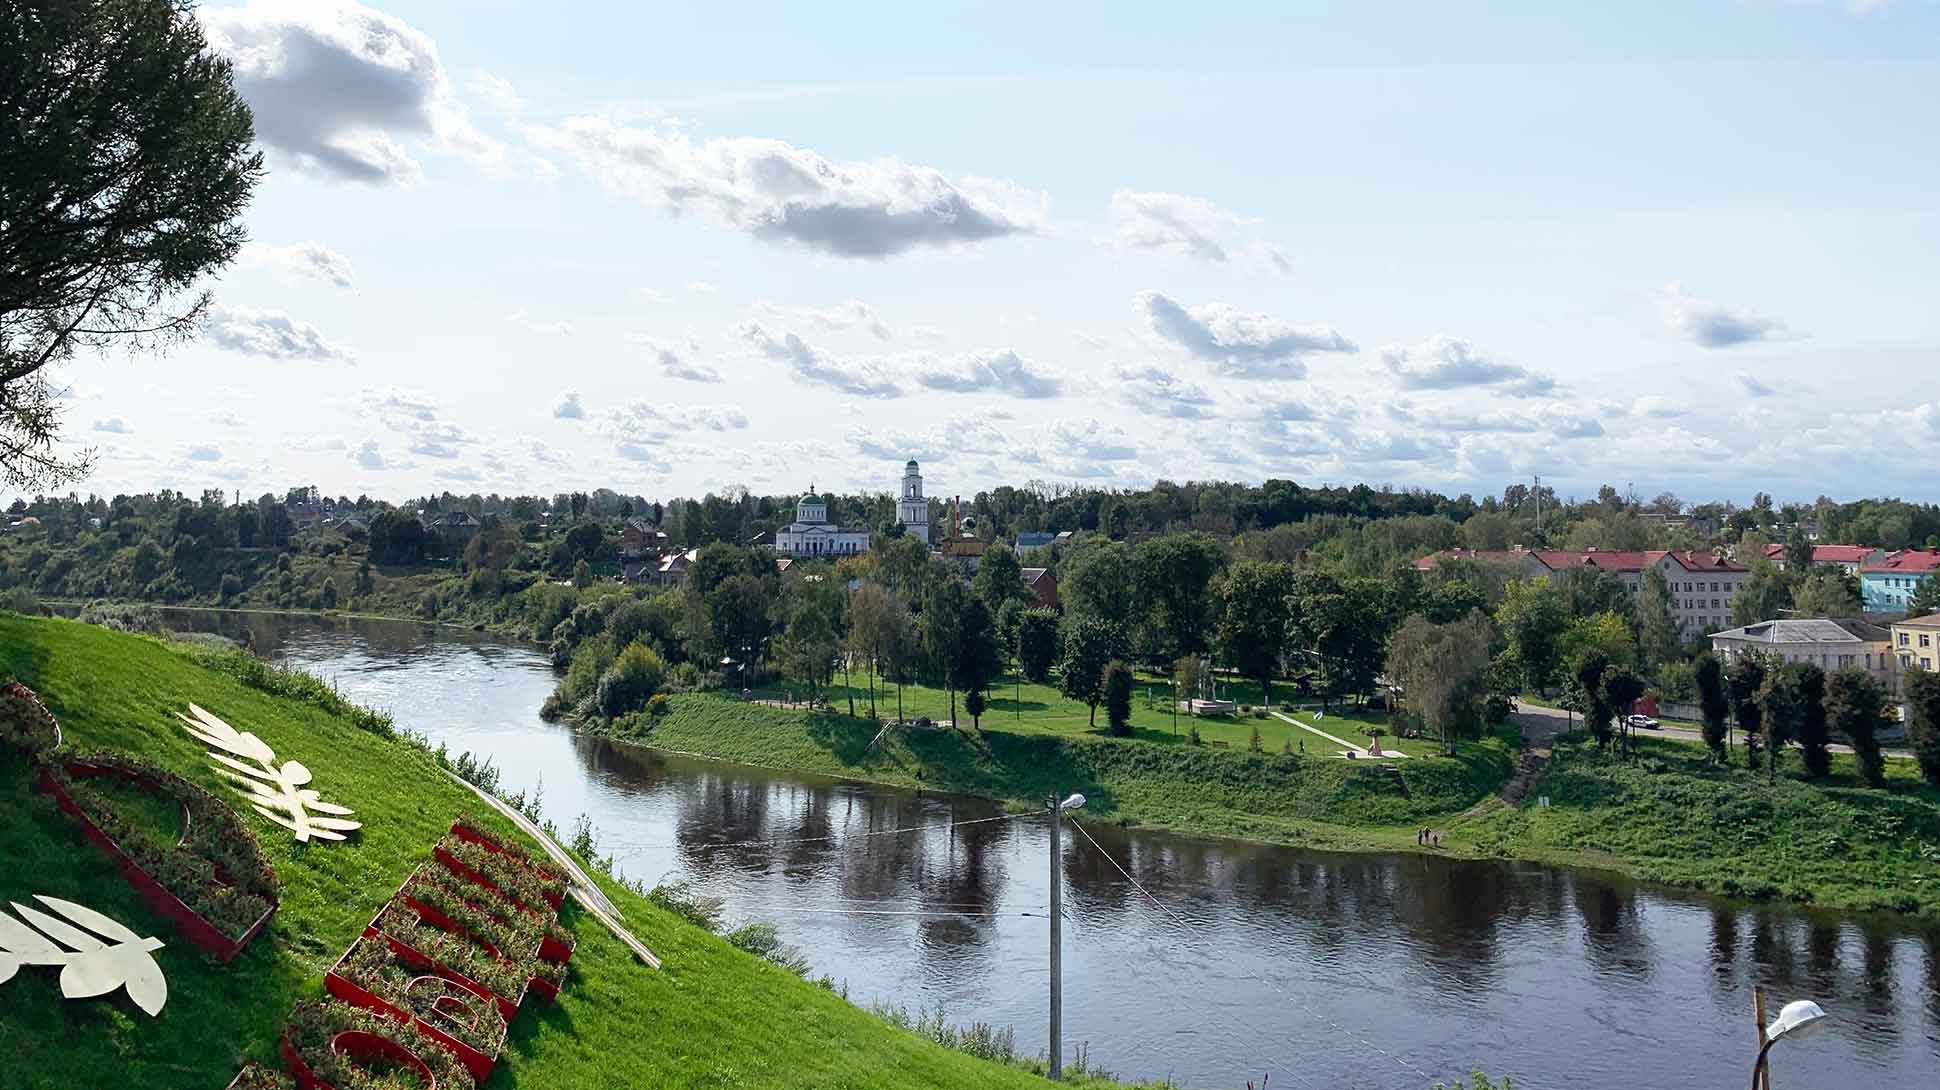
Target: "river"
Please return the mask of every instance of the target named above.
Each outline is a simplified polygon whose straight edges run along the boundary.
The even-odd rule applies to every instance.
[[[1159,903],[1142,895],[1085,839],[1068,828],[1060,865],[1066,885],[1064,1041],[1122,1077],[1171,1078],[1188,1087],[1235,1088],[1270,1071],[1273,1088],[1420,1090],[1478,1065],[1527,1089],[1741,1087],[1754,1054],[1751,989],[1762,983],[1772,1004],[1812,996],[1835,1017],[1827,1033],[1775,1049],[1772,1086],[1787,1089],[1940,1084],[1940,929],[1899,920],[1750,905],[1662,890],[1599,872],[1405,855],[1321,853],[1086,824],[1093,836]],[[725,900],[731,921],[767,920],[857,1001],[945,1011],[953,1021],[1013,1026],[1022,1053],[1046,1048],[1048,829],[1042,816],[1007,819],[994,804],[666,755],[575,735],[536,716],[553,676],[535,649],[409,623],[170,611],[169,626],[248,637],[258,653],[333,680],[345,694],[452,748],[490,756],[511,790],[543,790],[543,812],[566,831],[585,813],[624,873],[653,882],[682,878]]]

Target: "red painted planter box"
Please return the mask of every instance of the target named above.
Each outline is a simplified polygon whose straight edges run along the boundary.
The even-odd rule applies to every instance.
[[[444,964],[415,948],[407,941],[383,931],[377,924],[383,913],[381,909],[365,929],[363,936],[385,940],[405,964],[418,968],[428,968],[438,975],[496,1003],[505,1022],[509,1025],[516,1015],[530,986],[530,981],[519,995],[511,997],[502,996],[453,967]]]
[[[544,866],[524,864],[499,841],[489,834],[455,820],[450,832],[461,839],[479,846],[496,854],[504,855],[523,866],[546,881],[564,884],[564,876]],[[556,893],[548,891],[544,897],[555,911],[563,906],[564,894],[562,890]]]
[[[330,1048],[354,1059],[363,1056],[380,1056],[385,1060],[415,1068],[426,1090],[436,1090],[436,1079],[424,1063],[403,1046],[361,1031],[345,1031],[332,1038]],[[286,1068],[295,1080],[299,1090],[338,1090],[334,1085],[321,1079],[304,1059],[285,1031],[279,1043]]]
[[[569,962],[576,948],[576,941],[570,940],[562,941],[547,934],[542,940],[537,956],[542,960],[563,965]]]
[[[154,911],[169,920],[190,943],[224,964],[232,960],[265,929],[281,903],[273,899],[263,914],[239,937],[231,938],[152,877],[87,816],[50,770],[42,768],[39,778],[40,790],[54,797],[57,806],[81,827],[85,838],[116,863],[126,879]],[[151,778],[129,770],[101,766],[76,758],[62,762],[68,774],[76,777],[111,776],[159,790],[160,786]]]
[[[325,975],[325,988],[329,994],[351,1005],[414,1027],[452,1053],[480,1085],[488,1078],[505,1044],[502,1037],[496,1050],[488,1053],[475,1048],[410,1010],[396,1005],[352,980],[340,971],[356,947],[354,942]],[[504,1017],[502,1004],[494,994],[443,968],[427,958],[391,940],[390,944],[400,960],[414,969],[427,970],[487,1002]],[[389,936],[375,936],[367,929],[366,936],[356,941],[387,941]]]
[[[487,876],[464,863],[442,847],[434,847],[433,853],[436,860],[454,874],[492,892],[507,904],[529,914],[541,914],[543,909],[524,903],[500,887]]]

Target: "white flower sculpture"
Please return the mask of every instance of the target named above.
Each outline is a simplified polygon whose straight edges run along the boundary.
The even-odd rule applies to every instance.
[[[260,814],[294,833],[297,842],[316,840],[343,841],[344,833],[361,828],[361,823],[343,819],[354,810],[322,801],[319,792],[303,787],[311,781],[312,773],[297,760],[277,764],[273,750],[253,733],[237,730],[194,703],[189,705],[193,718],[176,713],[195,739],[227,752],[209,752],[220,774],[234,780]]]
[[[62,966],[60,983],[63,995],[71,999],[101,996],[123,987],[136,1005],[151,1016],[158,1015],[167,998],[167,982],[151,954],[165,945],[155,937],[142,938],[118,922],[87,907],[43,894],[36,899],[65,920],[15,902],[11,906],[26,924],[0,912],[0,984],[10,980],[22,965]]]

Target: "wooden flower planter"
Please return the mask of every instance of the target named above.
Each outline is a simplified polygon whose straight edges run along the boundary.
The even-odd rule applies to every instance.
[[[351,1030],[337,1033],[328,1044],[333,1052],[350,1060],[380,1061],[411,1069],[420,1080],[425,1090],[436,1090],[437,1083],[435,1077],[426,1064],[406,1047],[386,1038],[362,1030]],[[296,1081],[299,1090],[338,1090],[335,1086],[319,1077],[297,1049],[286,1032],[281,1039],[281,1052],[287,1068]]]
[[[349,978],[342,970],[357,947],[354,942],[325,975],[325,987],[328,994],[349,1004],[404,1024],[409,1024],[453,1054],[479,1084],[484,1084],[504,1047],[504,1037],[501,1033],[496,1049],[486,1053],[459,1039],[435,1023],[420,1016],[414,1010],[396,1005]],[[393,940],[388,942],[400,960],[413,969],[428,971],[434,979],[449,983],[469,993],[480,1002],[487,1003],[506,1021],[502,1003],[494,994]],[[373,936],[368,928],[366,935],[357,942],[388,940],[388,936]],[[457,1012],[447,1010],[454,1018]]]
[[[450,831],[453,835],[496,854],[503,855],[548,882],[564,884],[564,876],[544,866],[526,862],[490,834],[465,824],[462,820],[454,821]],[[544,896],[549,905],[556,911],[562,907],[564,899],[563,889],[557,892],[547,891]]]
[[[515,1017],[530,987],[530,980],[517,996],[503,996],[471,978],[458,969],[444,964],[418,950],[407,941],[382,930],[378,922],[382,915],[382,908],[366,927],[363,937],[379,939],[388,943],[401,961],[414,968],[428,969],[482,997],[490,998],[498,1007],[502,1017],[508,1025]]]
[[[238,937],[233,938],[211,923],[145,871],[122,847],[95,824],[49,769],[42,767],[39,776],[39,789],[53,797],[58,807],[80,826],[86,839],[117,864],[125,878],[155,912],[168,919],[189,942],[222,963],[228,963],[265,930],[281,903],[272,899],[268,908]],[[82,779],[106,775],[167,794],[158,781],[135,770],[100,765],[81,759],[66,759],[61,764],[68,775]],[[184,840],[190,818],[186,805],[183,810]]]

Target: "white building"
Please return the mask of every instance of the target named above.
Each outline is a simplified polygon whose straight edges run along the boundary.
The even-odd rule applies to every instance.
[[[828,522],[826,501],[810,487],[811,491],[798,502],[795,522],[776,530],[774,547],[776,552],[790,557],[837,557],[861,555],[870,548],[870,532],[865,529],[844,528]]]
[[[1895,691],[1897,673],[1888,629],[1859,620],[1833,620],[1809,618],[1790,618],[1763,622],[1709,634],[1713,652],[1726,664],[1745,654],[1756,653],[1784,663],[1810,663],[1830,672],[1857,666],[1872,675],[1890,693]]]
[[[907,534],[920,540],[927,544],[931,542],[928,504],[923,491],[923,485],[917,461],[913,459],[906,464],[897,511],[898,520]]]

